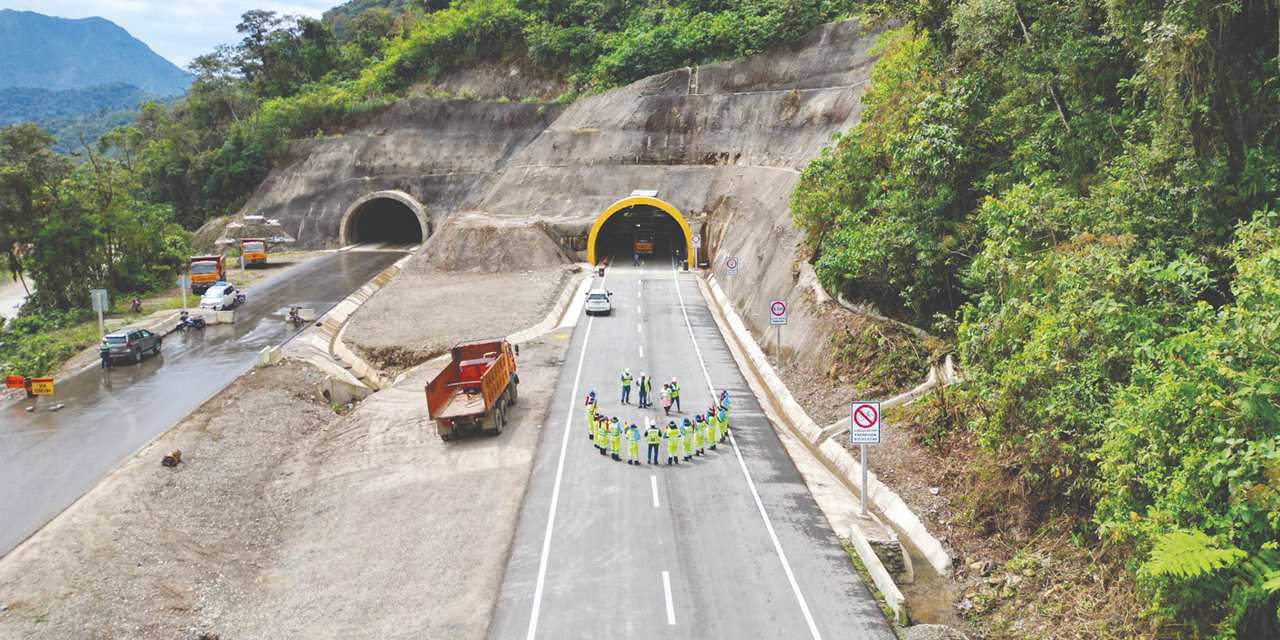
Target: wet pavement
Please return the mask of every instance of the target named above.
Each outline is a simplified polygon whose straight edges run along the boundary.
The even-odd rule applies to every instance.
[[[235,324],[210,326],[203,331],[173,332],[164,338],[161,353],[144,359],[141,364],[117,364],[109,372],[95,366],[56,381],[56,396],[0,401],[0,556],[8,552],[82,495],[118,464],[253,366],[262,348],[281,343],[299,331],[283,320],[290,305],[325,311],[405,255],[398,251],[352,251],[328,254],[246,290],[248,301],[237,313]],[[49,408],[60,401],[66,407],[54,413]],[[36,412],[25,412],[33,404]]]

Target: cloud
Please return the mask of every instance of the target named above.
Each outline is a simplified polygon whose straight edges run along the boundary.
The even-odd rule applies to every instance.
[[[176,1],[171,0],[15,0],[0,0],[0,8],[32,11],[64,18],[102,17],[116,23],[164,57],[182,67],[198,56],[210,52],[218,45],[239,42],[240,36],[235,29],[241,14],[251,9],[263,9],[285,14],[296,14],[317,17],[342,0],[265,0],[261,1],[225,0]]]

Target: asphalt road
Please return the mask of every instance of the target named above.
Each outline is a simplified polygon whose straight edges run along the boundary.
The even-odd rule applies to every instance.
[[[896,637],[812,497],[749,390],[707,308],[692,273],[678,273],[666,262],[637,268],[625,264],[609,269],[603,285],[614,293],[614,315],[581,320],[575,328],[522,511],[489,637],[498,640],[521,638],[765,638],[888,639]],[[704,410],[721,388],[730,392],[733,443],[678,467],[632,466],[600,456],[586,437],[584,403],[587,392],[595,389],[603,412],[641,425],[647,415],[666,423],[656,391],[674,376],[680,381],[683,410],[678,420]],[[623,367],[655,376],[655,410],[620,405],[620,377]]]
[[[282,342],[298,331],[283,319],[292,305],[325,311],[406,254],[398,251],[348,251],[322,256],[251,288],[234,324],[210,326],[203,331],[175,332],[164,338],[162,353],[138,364],[118,364],[109,372],[93,366],[56,382],[56,396],[0,401],[0,556],[9,551],[98,482],[111,469],[254,365],[259,350]],[[66,404],[57,413],[47,410],[54,401]],[[37,411],[28,414],[25,408],[34,405]]]

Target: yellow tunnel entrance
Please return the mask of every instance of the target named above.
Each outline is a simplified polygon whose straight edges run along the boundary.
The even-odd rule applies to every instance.
[[[675,207],[657,198],[645,196],[632,196],[618,201],[606,209],[597,219],[592,226],[588,240],[588,259],[591,264],[597,264],[607,256],[614,256],[615,260],[631,259],[636,252],[643,258],[663,258],[679,255],[686,258],[692,255],[692,231],[684,217]]]

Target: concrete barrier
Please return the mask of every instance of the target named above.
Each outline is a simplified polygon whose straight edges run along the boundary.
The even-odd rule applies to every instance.
[[[278,346],[269,346],[261,350],[258,355],[258,366],[273,366],[279,364],[283,361],[283,350]]]

